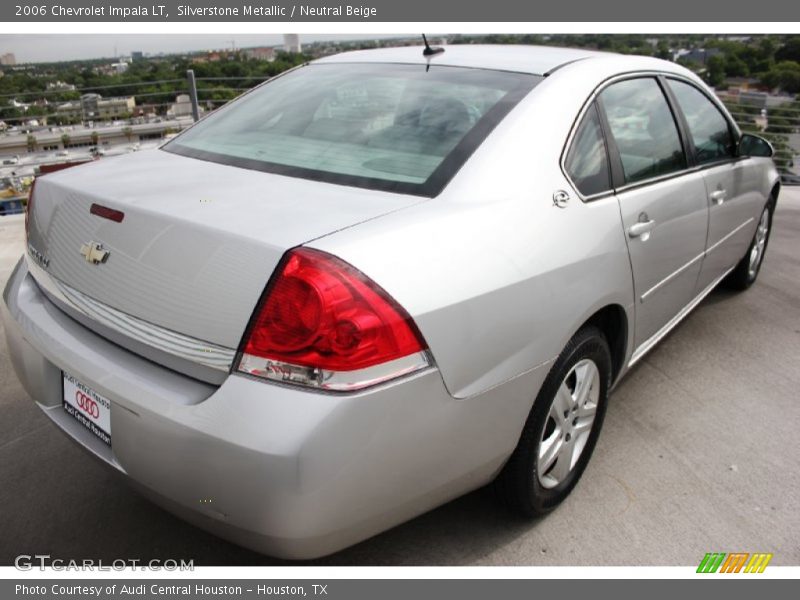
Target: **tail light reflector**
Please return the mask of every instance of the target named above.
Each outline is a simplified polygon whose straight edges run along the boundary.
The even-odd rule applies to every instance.
[[[279,265],[251,319],[242,342],[236,368],[240,372],[271,380],[336,391],[356,390],[425,368],[432,364],[425,342],[409,315],[387,293],[354,267],[327,253],[313,249],[299,248],[289,252]]]
[[[32,209],[33,211],[34,191],[36,183],[36,179],[34,179],[28,192],[28,196],[26,204],[24,221],[26,241],[27,242],[29,235],[29,233],[31,214]]]
[[[97,216],[119,223],[124,220],[124,212],[117,210],[95,203],[90,206],[90,213]]]

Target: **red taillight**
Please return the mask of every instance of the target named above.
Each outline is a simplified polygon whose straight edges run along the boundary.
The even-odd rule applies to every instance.
[[[36,183],[36,179],[34,179],[29,190],[28,195],[25,211],[25,218],[24,225],[25,227],[26,243],[29,236],[30,220],[31,216],[31,212],[33,208],[34,192],[35,185]]]
[[[340,390],[359,389],[430,365],[426,346],[409,315],[383,290],[356,269],[338,258],[318,250],[301,248],[292,251],[283,259],[249,325],[242,346],[238,370],[269,379],[292,382],[325,389]]]

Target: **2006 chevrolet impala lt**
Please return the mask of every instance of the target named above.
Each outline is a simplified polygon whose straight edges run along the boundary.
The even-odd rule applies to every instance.
[[[4,290],[3,317],[14,367],[26,390],[56,426],[167,509],[227,539],[276,556],[305,559],[336,551],[494,480],[510,507],[528,516],[551,511],[576,485],[596,444],[611,387],[721,281],[743,290],[755,281],[764,257],[779,185],[768,142],[740,131],[711,91],[690,71],[662,60],[556,48],[454,46],[442,51],[402,48],[341,54],[301,66],[249,92],[155,150],[106,159],[38,178],[26,212],[27,249]]]

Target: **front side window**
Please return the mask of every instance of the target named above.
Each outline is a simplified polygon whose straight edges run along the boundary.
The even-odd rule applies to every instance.
[[[679,171],[687,167],[685,155],[674,118],[664,95],[657,81],[652,78],[638,78],[615,83],[604,90],[600,96],[607,116],[610,131],[620,155],[626,183],[633,183]]]
[[[703,93],[693,86],[687,83],[675,80],[669,80],[669,84],[688,123],[689,130],[695,149],[697,159],[700,164],[705,164],[734,157],[735,152],[735,142],[727,120],[720,111]]]
[[[565,168],[577,189],[585,196],[590,196],[608,191],[611,187],[608,158],[605,144],[596,106],[592,105],[578,127],[565,161]]]
[[[166,151],[215,162],[320,181],[429,196],[437,194],[502,118],[542,79],[528,74],[465,68],[394,64],[319,64],[306,66],[281,76],[212,114],[164,147]]]

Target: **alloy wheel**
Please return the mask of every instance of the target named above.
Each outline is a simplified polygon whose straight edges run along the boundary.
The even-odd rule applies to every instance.
[[[560,385],[551,405],[539,445],[536,463],[536,470],[539,482],[545,488],[552,489],[564,481],[576,464],[587,443],[594,421],[600,395],[600,374],[597,366],[591,359],[583,359],[574,365]]]
[[[757,228],[750,254],[748,272],[750,279],[755,278],[763,258],[769,230],[770,220],[770,214],[768,209],[764,209]]]

